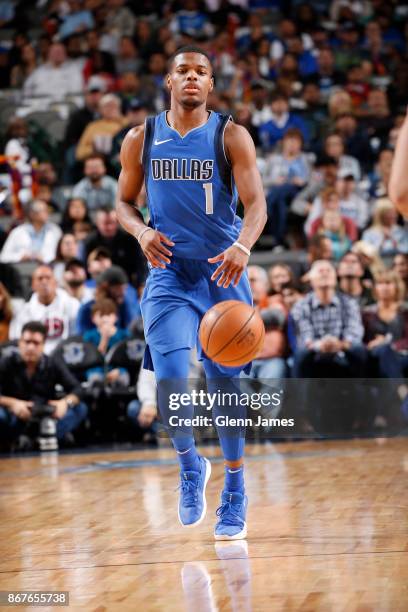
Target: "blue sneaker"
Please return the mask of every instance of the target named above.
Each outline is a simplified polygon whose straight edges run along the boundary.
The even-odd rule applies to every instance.
[[[247,534],[247,528],[245,520],[248,502],[247,496],[238,492],[234,492],[222,491],[221,506],[217,509],[216,513],[219,518],[215,528],[214,536],[216,540],[233,540],[244,539]]]
[[[205,489],[211,473],[211,463],[205,458],[200,456],[200,471],[189,471],[181,472],[180,497],[179,501],[178,514],[180,523],[185,527],[191,527],[200,524],[205,517],[207,506],[205,495]]]

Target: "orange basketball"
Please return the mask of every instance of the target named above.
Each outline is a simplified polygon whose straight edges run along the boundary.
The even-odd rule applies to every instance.
[[[241,366],[251,361],[263,347],[265,332],[264,323],[255,308],[243,302],[235,300],[228,300],[216,304],[207,311],[202,320],[199,331],[199,338],[203,349],[207,357],[223,366],[232,367]]]

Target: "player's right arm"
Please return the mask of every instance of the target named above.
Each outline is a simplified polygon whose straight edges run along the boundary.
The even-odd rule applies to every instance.
[[[388,189],[390,198],[402,215],[408,218],[408,112],[398,136]]]
[[[165,264],[170,262],[171,253],[165,245],[171,246],[175,245],[164,234],[151,228],[147,229],[141,214],[137,208],[136,201],[141,191],[144,180],[144,172],[141,159],[144,137],[144,125],[129,130],[123,142],[120,155],[121,167],[121,172],[119,177],[116,204],[117,217],[119,222],[125,230],[137,239],[144,254],[153,267],[166,268]]]

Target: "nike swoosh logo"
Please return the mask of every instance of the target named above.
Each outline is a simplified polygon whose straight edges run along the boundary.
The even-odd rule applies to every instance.
[[[170,139],[162,140],[163,141],[156,140],[154,141],[154,145],[160,145],[173,140],[171,137]]]

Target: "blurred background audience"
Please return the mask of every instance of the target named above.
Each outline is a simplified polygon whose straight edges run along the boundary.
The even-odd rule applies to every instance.
[[[154,440],[158,429],[154,382],[141,366],[144,344],[139,304],[148,269],[137,242],[119,227],[114,208],[120,166],[119,151],[128,130],[143,123],[147,115],[168,109],[169,95],[165,85],[168,58],[183,44],[199,44],[213,61],[216,89],[209,97],[209,109],[228,114],[247,128],[253,138],[268,205],[268,223],[253,252],[248,272],[256,306],[265,320],[267,341],[253,368],[254,379],[341,375],[397,378],[407,376],[408,226],[389,201],[388,184],[396,139],[404,116],[408,88],[407,5],[397,1],[329,2],[226,0],[128,2],[124,0],[39,1],[32,3],[14,0],[11,18],[0,26],[0,317],[0,369],[6,351],[21,350],[23,325],[34,322],[30,333],[46,355],[57,354],[86,387],[86,372],[95,367],[104,373],[105,397],[119,405],[118,412],[105,410],[106,432],[132,439]],[[93,408],[82,418],[78,438],[91,442],[99,436],[95,391],[86,399]],[[128,370],[127,395],[123,389],[114,396],[107,373]],[[1,428],[15,418],[19,399],[1,407]],[[148,223],[145,192],[136,204]],[[28,396],[18,410],[28,417]]]

